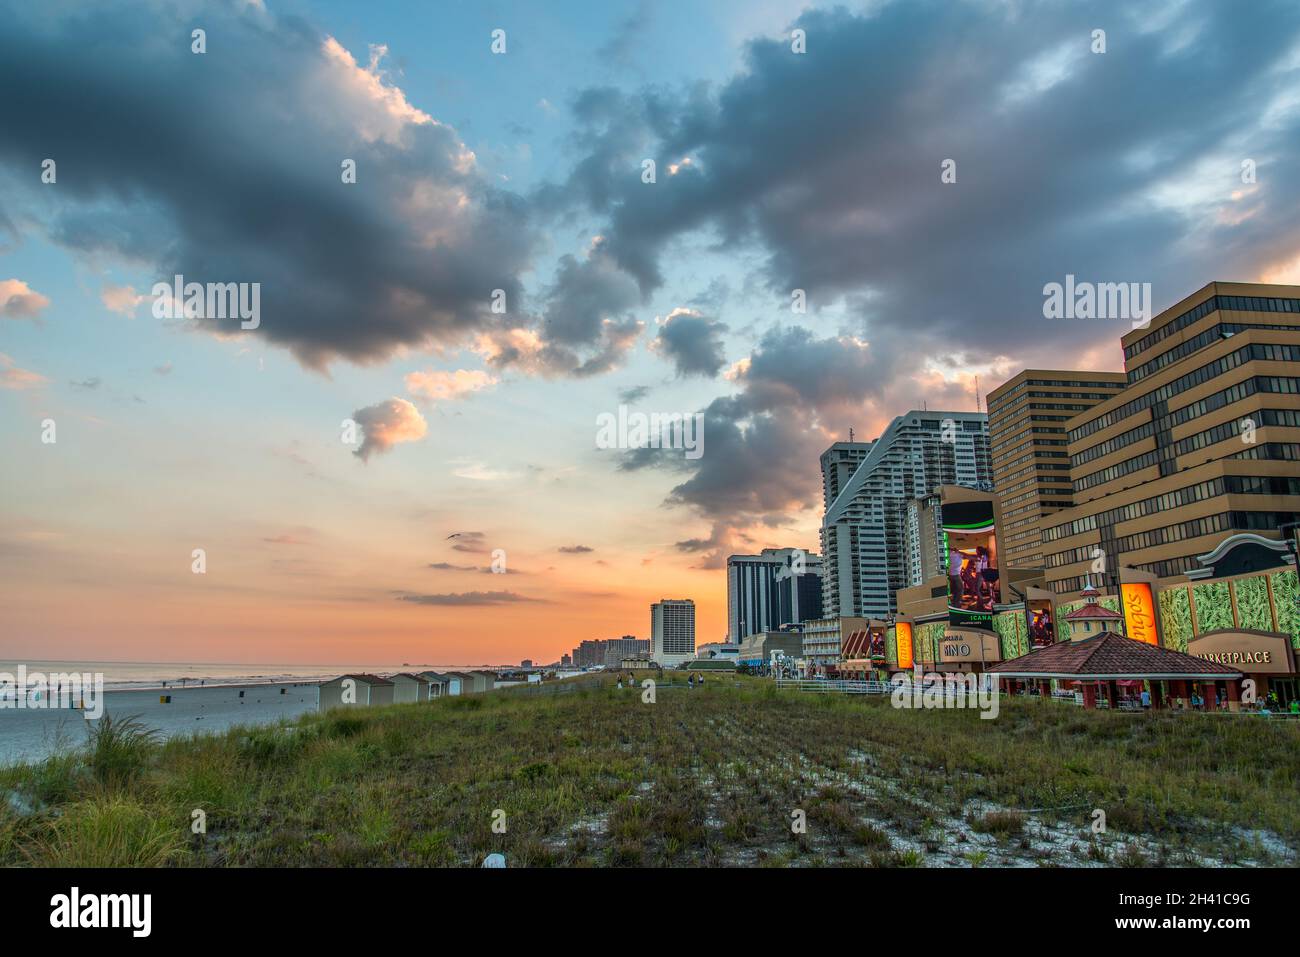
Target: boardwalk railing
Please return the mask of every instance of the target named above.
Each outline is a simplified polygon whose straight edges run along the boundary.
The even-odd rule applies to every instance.
[[[776,687],[781,690],[794,690],[818,693],[861,694],[884,695],[890,693],[890,687],[886,682],[855,680],[815,680],[793,679],[776,679]]]

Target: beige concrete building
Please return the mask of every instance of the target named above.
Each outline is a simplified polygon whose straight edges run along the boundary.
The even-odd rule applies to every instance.
[[[1023,371],[991,392],[987,399],[993,476],[1001,507],[1001,546],[1005,564],[1021,567],[1042,567],[1044,559],[1040,537],[1042,517],[1073,505],[1066,421],[1118,393],[1127,383],[1123,372],[1079,372],[1034,369]]]
[[[1066,422],[1074,506],[1054,513],[1043,524],[1042,543],[1047,584],[1058,595],[1079,594],[1088,576],[1104,591],[1114,592],[1121,564],[1162,580],[1199,570],[1205,557],[1229,537],[1245,533],[1276,542],[1282,525],[1300,519],[1300,286],[1214,282],[1122,337],[1127,369],[1127,388]]]

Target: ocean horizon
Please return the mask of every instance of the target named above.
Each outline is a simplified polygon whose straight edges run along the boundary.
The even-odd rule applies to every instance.
[[[0,661],[0,673],[16,674],[19,666],[24,666],[29,674],[34,672],[49,673],[54,672],[104,674],[104,691],[139,690],[196,686],[251,685],[326,680],[346,673],[370,673],[387,674],[409,670],[499,669],[511,666],[486,664],[409,662],[377,664],[310,664],[227,662],[168,662],[29,659],[7,659]]]

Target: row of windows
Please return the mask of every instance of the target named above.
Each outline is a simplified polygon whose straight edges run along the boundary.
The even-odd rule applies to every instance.
[[[1300,346],[1257,343],[1244,346],[1172,381],[1139,396],[1070,431],[1069,440],[1074,442],[1123,420],[1136,413],[1215,378],[1251,360],[1300,362]]]
[[[1238,311],[1300,313],[1300,299],[1265,297],[1213,296],[1126,347],[1124,351],[1126,361],[1130,359],[1171,335],[1196,322],[1220,308]]]
[[[1081,477],[1072,484],[1076,493],[1116,479],[1156,464],[1160,459],[1160,451],[1152,450]]]
[[[1185,341],[1128,372],[1128,379],[1131,384],[1205,347],[1213,342],[1228,338],[1235,334],[1253,329],[1293,331],[1300,331],[1296,325],[1261,323],[1219,323],[1200,333],[1191,339]]]
[[[1300,426],[1300,411],[1290,410],[1265,409],[1253,412],[1245,418],[1228,422],[1185,438],[1174,444],[1174,454],[1179,457],[1241,433],[1248,422],[1253,422],[1255,428],[1266,426],[1284,426],[1293,427]]]
[[[1170,413],[1158,422],[1153,420],[1082,451],[1073,457],[1073,463],[1077,466],[1108,454],[1153,435],[1157,428],[1170,429],[1238,401],[1258,392],[1294,394],[1300,393],[1300,378],[1257,376],[1237,383],[1226,389]]]
[[[1080,478],[1074,482],[1074,491],[1079,492],[1147,468],[1158,463],[1162,457],[1162,449],[1155,449]],[[1246,419],[1228,421],[1175,442],[1166,457],[1180,457],[1239,435],[1243,430]],[[1265,409],[1252,414],[1255,427],[1269,426],[1300,426],[1300,414],[1292,410]],[[1289,460],[1292,456],[1285,453],[1285,445],[1277,443],[1262,443],[1265,450],[1270,446],[1278,446],[1279,454],[1268,453],[1253,455],[1236,454],[1224,457]]]
[[[1115,524],[1211,498],[1224,493],[1223,481],[1216,478],[1111,509],[1045,529],[1043,533],[1043,541],[1047,542],[1096,529],[1100,526]]]
[[[1236,453],[1227,457],[1235,459],[1300,461],[1300,444],[1288,443],[1260,443],[1245,451]]]
[[[1049,387],[1114,389],[1123,387],[1123,382],[1111,381],[1053,380],[1032,379],[1021,382],[1014,388],[1005,393],[989,399],[990,408],[999,407],[1007,403],[1013,397],[1023,392],[1027,389]]]
[[[1044,529],[1043,542],[1054,541],[1103,526],[1108,526],[1205,500],[1224,494],[1258,494],[1279,495],[1300,494],[1300,479],[1285,477],[1257,476],[1226,476],[1206,481]],[[1300,444],[1289,446],[1300,453]]]
[[[1273,530],[1300,519],[1300,512],[1231,512],[1230,529],[1235,530]],[[1164,578],[1184,574],[1194,568],[1203,567],[1196,554],[1156,562],[1136,564],[1131,567],[1148,572],[1160,578]],[[1080,575],[1050,583],[1051,590],[1059,594],[1080,591],[1091,576]]]
[[[1300,495],[1300,478],[1277,476],[1258,477],[1233,475],[1224,477],[1226,493],[1235,494]]]
[[[1115,541],[1115,548],[1121,553],[1132,552],[1151,547],[1208,535],[1229,529],[1231,525],[1230,512],[1223,512],[1218,514],[1139,532],[1119,538]],[[1045,559],[1045,568],[1055,568],[1094,558],[1097,545],[1085,545],[1048,555]]]

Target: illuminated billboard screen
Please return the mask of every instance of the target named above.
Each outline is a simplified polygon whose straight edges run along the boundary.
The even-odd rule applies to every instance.
[[[1055,643],[1057,638],[1053,618],[1053,607],[1050,600],[1041,600],[1029,602],[1028,624],[1029,632],[1029,645],[1031,649],[1043,648]]]
[[[868,630],[868,657],[874,661],[885,661],[885,628],[881,626],[871,626]]]
[[[980,628],[992,631],[994,606],[1001,601],[993,504],[990,500],[968,502],[944,503],[942,513],[949,591],[949,625]]]

